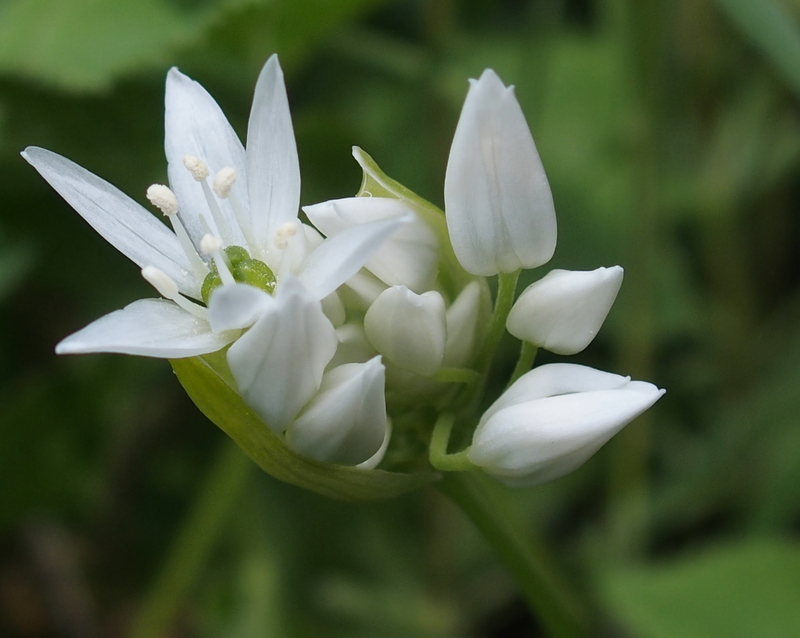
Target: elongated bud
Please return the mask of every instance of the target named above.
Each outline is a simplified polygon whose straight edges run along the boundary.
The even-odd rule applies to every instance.
[[[473,443],[468,455],[469,460],[508,485],[525,486],[553,480],[579,467],[630,421],[654,404],[665,393],[654,385],[572,364],[550,364],[537,368],[523,376],[504,393],[484,415],[473,437]]]
[[[486,69],[478,80],[472,80],[455,133],[446,171],[444,195],[447,223],[453,248],[460,263],[469,273],[486,276],[539,266],[550,260],[556,245],[556,219],[551,192],[542,164],[523,114],[511,87],[505,87],[494,71]]]
[[[385,438],[387,423],[384,393],[385,370],[378,356],[365,363],[351,363],[334,368],[324,375],[319,391],[311,400],[300,415],[286,431],[285,442],[291,449],[320,461],[348,465],[355,465],[366,461],[378,452]]]
[[[388,359],[399,367],[422,376],[431,376],[441,367],[446,343],[446,325],[444,300],[438,292],[432,291],[417,295],[404,286],[394,286],[383,292],[370,307],[364,318],[364,327],[368,338],[374,347]]]
[[[507,319],[507,329],[514,336],[559,354],[575,354],[587,347],[597,334],[611,308],[621,286],[623,277],[623,269],[618,266],[608,268],[599,268],[593,271],[576,271],[554,270],[524,290],[516,302]]]
[[[478,321],[480,310],[481,292],[480,285],[477,281],[473,281],[464,288],[447,310],[446,315],[447,337],[443,365],[450,367],[460,367],[468,363],[475,347],[478,330]]]

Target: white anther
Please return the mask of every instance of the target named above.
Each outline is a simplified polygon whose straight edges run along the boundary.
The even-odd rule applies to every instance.
[[[213,189],[217,196],[222,199],[226,199],[229,197],[231,189],[237,178],[237,174],[235,169],[231,167],[224,167],[216,175],[213,182]]]
[[[149,201],[165,215],[170,217],[178,213],[179,205],[176,195],[167,186],[159,184],[153,184],[146,190],[146,196]]]
[[[194,179],[199,182],[203,181],[209,176],[209,170],[206,164],[198,158],[190,155],[183,155],[183,161],[184,165],[191,174]]]
[[[205,233],[202,238],[200,245],[201,250],[204,254],[213,255],[221,250],[223,246],[223,242],[220,239],[209,233]]]
[[[165,298],[171,300],[179,295],[179,290],[175,281],[165,273],[159,269],[153,266],[146,266],[141,271],[143,278],[154,287],[159,294]]]
[[[227,285],[236,283],[230,269],[226,256],[222,252],[223,242],[212,234],[207,233],[202,237],[200,246],[203,253],[211,255],[217,268],[217,271],[223,284]]]
[[[279,227],[275,235],[274,242],[277,248],[282,249],[287,248],[290,238],[296,235],[297,231],[296,225],[292,222],[286,222]]]
[[[151,266],[147,266],[142,269],[141,274],[156,290],[163,297],[172,301],[186,311],[202,319],[207,319],[207,314],[206,309],[190,301],[181,295],[175,281],[165,273],[156,267]]]

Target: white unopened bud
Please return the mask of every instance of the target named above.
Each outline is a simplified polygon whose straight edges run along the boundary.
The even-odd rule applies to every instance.
[[[178,213],[179,207],[179,203],[176,196],[172,190],[165,185],[157,184],[153,184],[146,190],[146,196],[149,201],[165,215],[170,217]]]
[[[198,158],[190,155],[183,155],[183,161],[184,165],[196,181],[200,182],[205,180],[209,174],[209,170],[206,164]]]
[[[481,286],[477,281],[473,281],[464,288],[447,310],[446,314],[447,336],[443,365],[447,367],[462,367],[468,363],[474,351],[478,333],[478,321],[481,308]]]
[[[444,189],[446,220],[453,248],[460,263],[469,273],[486,276],[539,266],[549,261],[555,249],[557,229],[553,199],[543,167],[522,111],[511,87],[505,87],[495,72],[487,68],[478,80],[472,80],[455,133],[448,161]]]
[[[553,480],[579,467],[628,423],[655,403],[665,393],[654,385],[572,364],[549,364],[537,368],[523,376],[502,395],[483,416],[475,432],[468,456],[469,460],[508,485],[521,487]]]
[[[142,277],[155,288],[158,293],[167,299],[173,299],[178,296],[179,290],[175,281],[165,273],[156,267],[150,266],[146,266],[141,271]]]
[[[213,184],[213,189],[217,196],[222,199],[226,199],[229,197],[231,189],[237,178],[237,174],[235,169],[231,167],[225,167],[216,174]]]
[[[587,347],[597,334],[613,304],[622,283],[623,269],[618,266],[608,268],[599,268],[593,271],[576,271],[554,270],[524,290],[514,305],[507,319],[507,329],[513,336],[559,354],[575,354]]]
[[[385,383],[385,370],[378,356],[365,363],[350,363],[332,369],[323,376],[320,389],[286,431],[285,440],[288,447],[302,454],[323,462],[355,465],[366,461],[378,452],[385,438],[387,423],[384,389]]]
[[[437,291],[429,291],[419,296],[404,286],[393,286],[382,293],[371,306],[364,317],[364,326],[368,339],[377,350],[398,367],[422,376],[433,376],[442,364],[446,341],[445,305],[442,296]]]

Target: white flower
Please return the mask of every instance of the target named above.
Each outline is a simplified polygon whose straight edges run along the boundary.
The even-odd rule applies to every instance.
[[[341,315],[339,301],[331,297],[339,286],[359,271],[379,247],[407,219],[396,217],[359,224],[323,241],[315,230],[298,222],[300,179],[297,154],[282,73],[275,55],[262,68],[256,87],[245,150],[216,102],[200,85],[174,69],[168,73],[166,91],[165,144],[171,188],[155,184],[148,189],[148,199],[168,217],[174,232],[118,189],[61,156],[39,148],[27,148],[22,155],[103,237],[142,268],[142,274],[165,299],[141,299],[96,321],[59,343],[58,353],[116,352],[166,358],[190,357],[216,351],[239,338],[228,350],[228,364],[245,401],[275,430],[284,432],[321,386],[323,372],[336,350],[335,330],[323,312],[321,299],[333,315]],[[207,307],[195,302],[205,299]]]
[[[351,465],[363,463],[375,455],[381,447],[386,435],[387,421],[384,391],[385,381],[385,370],[378,356],[365,363],[350,363],[336,367],[325,373],[319,391],[287,430],[285,440],[288,446],[298,452],[321,461]]]
[[[383,243],[380,250],[364,266],[388,286],[404,285],[416,293],[421,293],[431,288],[437,273],[438,259],[438,242],[435,234],[416,214],[409,206],[399,199],[380,197],[352,197],[336,200],[332,200],[303,208],[310,221],[326,236],[331,237],[357,225],[376,220],[401,217],[409,220]]]
[[[559,354],[574,354],[583,350],[594,339],[615,300],[622,283],[623,269],[617,265],[611,268],[599,268],[593,271],[579,271],[553,270],[540,280],[532,284],[522,292],[509,314],[506,325],[509,332],[516,337]]]
[[[115,352],[170,358],[187,357],[217,351],[237,337],[238,331],[212,331],[204,307],[189,299],[200,300],[203,283],[215,267],[224,280],[231,258],[218,248],[242,247],[246,261],[242,268],[257,284],[267,278],[293,271],[314,296],[322,300],[360,269],[378,247],[403,221],[391,219],[361,225],[309,249],[315,231],[298,223],[299,189],[296,150],[282,75],[276,56],[272,56],[259,75],[249,125],[247,153],[214,100],[200,85],[173,68],[167,76],[165,145],[168,159],[171,189],[156,184],[148,190],[148,197],[170,220],[174,233],[142,207],[113,186],[70,161],[45,149],[30,147],[21,154],[103,237],[147,272],[149,281],[175,282],[157,290],[170,292],[169,300],[140,300],[100,319],[62,341],[56,348],[58,353]],[[213,171],[225,173],[216,185],[224,197],[213,194],[207,182]],[[213,241],[202,242],[205,236],[220,239],[221,246]],[[248,172],[259,177],[248,181]]]
[[[368,339],[378,352],[402,369],[424,376],[433,376],[442,365],[447,337],[445,304],[440,292],[430,291],[418,295],[404,286],[394,286],[384,291],[370,307],[364,318],[364,328]]]
[[[505,87],[494,71],[486,69],[478,80],[472,80],[454,136],[447,167],[444,192],[446,219],[454,251],[463,268],[473,274],[487,276],[535,267],[546,263],[552,257],[556,242],[556,220],[552,196],[542,164],[523,114],[511,87]]]
[[[579,467],[625,425],[655,403],[665,392],[651,384],[573,364],[551,364],[541,366],[522,376],[484,413],[476,430],[468,457],[470,461],[505,483],[514,486],[527,486],[555,479]]]

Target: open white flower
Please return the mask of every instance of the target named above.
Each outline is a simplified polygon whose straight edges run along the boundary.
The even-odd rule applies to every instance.
[[[274,55],[260,72],[249,123],[247,152],[215,101],[200,85],[174,69],[168,73],[166,91],[165,143],[171,187],[152,185],[147,198],[170,219],[174,232],[112,185],[61,156],[41,148],[29,147],[21,154],[103,237],[143,269],[143,274],[167,300],[140,300],[104,317],[60,342],[57,353],[116,352],[168,358],[188,357],[217,351],[238,336],[238,330],[212,331],[205,307],[191,300],[207,300],[213,287],[242,281],[270,291],[287,272],[293,272],[317,299],[323,299],[360,269],[380,245],[404,220],[392,219],[365,224],[322,242],[315,230],[298,222],[300,180],[294,139],[282,72]]]
[[[484,413],[474,434],[468,457],[471,462],[510,486],[527,486],[552,480],[572,471],[582,464],[628,423],[655,403],[665,392],[652,384],[574,364],[550,364],[541,366],[522,376]]]

